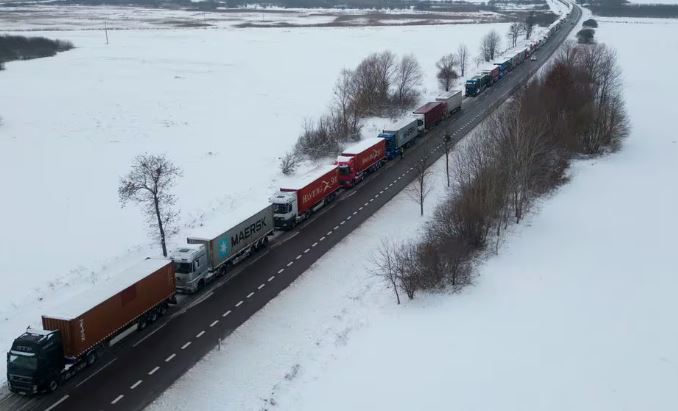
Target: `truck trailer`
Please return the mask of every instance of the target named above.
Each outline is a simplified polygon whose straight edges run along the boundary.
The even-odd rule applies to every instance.
[[[486,75],[490,77],[489,86],[491,86],[500,79],[500,68],[496,66],[492,68],[484,70],[480,73],[484,76]]]
[[[428,130],[439,123],[446,116],[447,110],[446,103],[438,101],[434,102],[429,102],[419,108],[413,112],[416,115],[420,115],[423,120],[424,129]]]
[[[340,187],[337,164],[323,167],[296,184],[289,185],[278,190],[271,199],[274,213],[274,227],[282,229],[291,229],[335,198],[336,192]]]
[[[438,101],[446,103],[447,111],[448,116],[460,110],[462,105],[462,91],[454,89],[436,97],[436,101]]]
[[[391,160],[399,155],[400,150],[410,146],[420,134],[420,125],[423,126],[423,120],[419,119],[408,118],[400,121],[392,127],[383,130],[378,136],[386,141],[386,155],[387,159]]]
[[[175,302],[175,275],[173,262],[165,259],[147,259],[106,281],[98,283],[94,289],[89,290],[50,314],[41,316],[43,329],[28,329],[15,339],[7,356],[7,378],[9,389],[13,392],[31,396],[44,391],[55,391],[60,384],[96,361],[99,350],[118,334],[136,324],[141,329],[165,313],[169,304]]]
[[[363,180],[365,176],[379,168],[383,165],[386,155],[386,141],[382,138],[369,138],[344,150],[337,160],[339,179],[343,187],[349,188]]]
[[[269,204],[255,213],[248,216],[226,230],[221,229],[197,233],[187,238],[188,245],[178,248],[171,253],[171,258],[175,262],[177,290],[181,292],[193,293],[201,289],[212,280],[228,272],[230,267],[268,244],[268,237],[273,234],[274,228],[273,207]]]

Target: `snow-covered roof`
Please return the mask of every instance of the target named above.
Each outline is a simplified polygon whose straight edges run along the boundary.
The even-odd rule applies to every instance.
[[[338,156],[337,158],[337,162],[341,162],[343,163],[348,162],[353,158],[349,156]]]
[[[260,212],[265,208],[272,206],[263,202],[256,202],[249,206],[244,206],[224,212],[223,215],[211,220],[203,226],[191,230],[187,238],[199,239],[207,241],[214,239],[238,224]]]
[[[312,182],[318,179],[332,170],[337,168],[337,165],[324,165],[317,168],[310,172],[298,177],[298,179],[294,180],[282,187],[283,189],[290,190],[298,190],[305,187]]]
[[[450,90],[436,97],[436,100],[447,100],[458,94],[459,94],[463,91],[455,89],[454,89],[452,90]]]
[[[343,155],[355,155],[360,153],[366,150],[383,141],[383,138],[375,137],[371,137],[373,138],[368,138],[361,141],[349,147],[342,152]]]
[[[164,267],[170,261],[166,259],[156,258],[148,258],[136,264],[104,281],[98,283],[93,287],[72,298],[69,303],[62,305],[44,316],[48,317],[68,320],[75,319],[96,306],[136,283],[150,274]]]
[[[417,121],[417,119],[414,115],[410,114],[407,117],[397,120],[393,122],[382,130],[392,132],[397,131],[401,129],[415,121]]]

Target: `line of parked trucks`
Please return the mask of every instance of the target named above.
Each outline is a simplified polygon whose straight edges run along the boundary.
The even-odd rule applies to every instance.
[[[56,390],[61,383],[96,361],[99,350],[107,346],[112,339],[134,325],[141,329],[165,314],[170,304],[176,304],[176,292],[191,293],[199,291],[216,278],[230,275],[230,267],[266,246],[274,230],[289,230],[335,199],[340,189],[349,190],[386,163],[398,157],[419,138],[442,121],[462,109],[462,90],[451,90],[413,111],[414,116],[382,131],[377,137],[364,140],[345,149],[333,165],[322,167],[298,182],[280,188],[270,199],[270,203],[240,221],[225,228],[208,231],[188,237],[185,245],[173,251],[170,259],[147,259],[115,276],[112,281],[99,284],[63,309],[42,316],[42,330],[30,328],[15,339],[7,356],[7,380],[10,391],[27,395]],[[529,47],[495,63],[496,67],[482,72],[466,81],[466,96],[475,96],[502,78],[541,46],[548,37],[557,31],[562,22],[558,22],[550,27],[546,36],[531,43]]]

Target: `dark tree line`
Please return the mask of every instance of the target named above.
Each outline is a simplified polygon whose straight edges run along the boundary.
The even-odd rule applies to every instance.
[[[389,50],[379,53],[373,53],[367,57],[353,70],[344,69],[334,86],[334,97],[328,112],[315,120],[307,120],[295,146],[294,151],[281,159],[281,170],[286,173],[293,171],[295,162],[303,158],[316,159],[338,154],[342,143],[360,140],[360,119],[371,116],[388,116],[392,117],[416,103],[419,95],[417,88],[421,83],[422,72],[419,64],[412,55],[406,55],[399,58]]]
[[[73,48],[73,44],[71,42],[59,40],[53,40],[42,37],[29,37],[9,35],[0,35],[0,69],[4,67],[3,63],[18,60],[23,60],[53,56],[60,52],[69,50]]]
[[[484,123],[479,132],[456,156],[454,164],[454,188],[437,208],[421,240],[400,243],[383,242],[374,267],[375,273],[385,278],[394,289],[399,302],[401,291],[411,299],[417,291],[450,287],[454,292],[471,283],[471,265],[474,259],[491,246],[497,247],[504,230],[512,223],[519,223],[539,197],[565,182],[565,172],[572,158],[584,155],[595,156],[617,149],[629,130],[620,81],[620,72],[614,51],[601,44],[586,46],[567,43],[543,75],[525,86],[511,101],[500,108]]]

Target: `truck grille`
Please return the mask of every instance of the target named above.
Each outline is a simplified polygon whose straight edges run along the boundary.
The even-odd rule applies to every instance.
[[[32,379],[31,377],[27,377],[23,376],[10,374],[10,381],[14,382],[27,383],[31,383]]]

